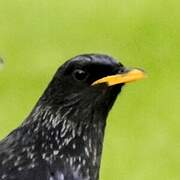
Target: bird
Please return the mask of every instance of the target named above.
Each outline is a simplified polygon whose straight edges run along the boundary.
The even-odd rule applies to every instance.
[[[135,81],[144,78],[144,71],[138,68],[128,68],[109,55],[99,54],[83,54],[74,57],[67,61],[57,69],[56,73],[28,116],[24,120],[21,125],[14,130],[6,137],[0,141],[0,179],[3,180],[98,180],[100,167],[107,116],[123,86],[127,83]]]

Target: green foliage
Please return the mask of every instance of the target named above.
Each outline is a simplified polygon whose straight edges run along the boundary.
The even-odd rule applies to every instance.
[[[180,85],[179,81],[180,55],[180,4],[178,0],[168,0],[164,1],[160,0],[153,1],[143,0],[92,0],[88,1],[80,0],[73,1],[57,0],[16,0],[12,1],[8,0],[0,0],[0,56],[5,59],[5,66],[0,72],[0,138],[6,136],[13,128],[17,127],[28,114],[47,85],[58,66],[68,59],[75,55],[83,53],[96,52],[109,54],[121,60],[125,65],[134,67],[140,67],[145,69],[148,75],[147,79],[130,84],[125,87],[123,92],[117,101],[109,116],[105,139],[101,171],[101,180],[180,180],[180,135],[179,131],[180,127],[179,112],[180,103],[179,99]]]

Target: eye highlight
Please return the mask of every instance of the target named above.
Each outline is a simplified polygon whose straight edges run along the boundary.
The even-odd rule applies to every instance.
[[[72,74],[75,80],[80,81],[85,81],[88,77],[88,73],[85,71],[81,69],[75,69]]]

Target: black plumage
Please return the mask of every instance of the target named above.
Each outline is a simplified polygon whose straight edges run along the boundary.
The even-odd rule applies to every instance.
[[[107,83],[99,83],[92,85],[97,80],[107,76],[125,73],[128,70],[120,63],[118,63],[110,57],[105,55],[91,54],[78,56],[68,61],[58,69],[52,80],[43,94],[30,114],[21,125],[0,142],[0,179],[3,180],[97,180],[99,176],[99,171],[104,133],[107,115],[124,83],[119,83],[109,87]]]

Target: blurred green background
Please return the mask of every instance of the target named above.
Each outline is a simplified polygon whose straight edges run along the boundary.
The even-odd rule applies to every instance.
[[[145,80],[127,85],[119,97],[109,116],[105,139],[101,169],[101,180],[180,180],[180,174],[180,100],[179,96],[180,92],[180,59],[180,1],[176,0],[151,0],[91,0],[87,1],[81,0],[72,1],[66,0],[0,0],[0,56],[4,58],[5,62],[4,68],[0,73],[0,138],[6,136],[11,130],[19,125],[28,114],[47,85],[58,66],[68,59],[78,54],[94,52],[109,54],[121,60],[125,65],[135,67],[140,67],[146,70],[148,76]]]

